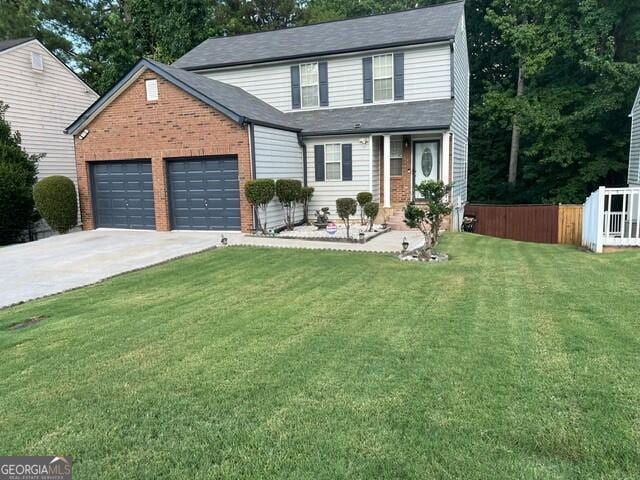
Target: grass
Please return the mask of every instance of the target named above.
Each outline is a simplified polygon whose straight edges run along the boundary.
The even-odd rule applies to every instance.
[[[113,279],[97,285],[0,311],[0,453],[5,454],[71,454],[75,459],[74,478],[363,478],[505,478],[640,478],[640,252],[596,255],[561,246],[528,244],[463,234],[444,238],[443,247],[452,256],[449,264],[409,264],[384,255],[241,248],[220,249]],[[18,330],[8,327],[41,316],[41,322]]]

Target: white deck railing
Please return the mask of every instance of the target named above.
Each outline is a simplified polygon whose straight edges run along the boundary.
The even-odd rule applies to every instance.
[[[596,252],[602,252],[605,246],[640,246],[640,188],[609,188],[601,187],[588,197],[584,205],[583,230],[582,245]]]

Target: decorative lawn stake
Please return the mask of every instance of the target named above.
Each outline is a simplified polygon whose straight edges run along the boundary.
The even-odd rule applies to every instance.
[[[420,193],[425,202],[424,208],[418,207],[414,202],[408,203],[404,210],[405,216],[405,224],[412,228],[418,228],[424,236],[425,242],[422,252],[423,258],[428,261],[431,260],[432,248],[436,246],[438,241],[440,227],[445,216],[450,214],[452,209],[448,199],[449,193],[451,190],[451,185],[446,185],[441,181],[436,181],[428,180],[421,183],[415,187],[417,192]]]

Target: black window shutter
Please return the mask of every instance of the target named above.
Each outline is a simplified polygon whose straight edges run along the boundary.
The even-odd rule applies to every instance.
[[[393,55],[394,67],[394,100],[404,100],[404,53],[396,53]]]
[[[328,67],[327,62],[318,62],[319,82],[319,96],[320,106],[329,106],[328,87]]]
[[[366,57],[362,59],[363,69],[363,103],[373,103],[373,78],[372,57]]]
[[[298,64],[291,67],[291,88],[292,108],[297,109],[301,108],[300,85],[300,73]]]
[[[352,181],[352,144],[342,144],[342,181]]]
[[[324,145],[315,145],[314,150],[315,177],[315,181],[325,181],[325,164]]]

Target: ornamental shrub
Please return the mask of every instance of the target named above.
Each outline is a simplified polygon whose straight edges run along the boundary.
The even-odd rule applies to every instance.
[[[379,204],[375,202],[368,202],[363,206],[364,213],[368,219],[369,223],[369,231],[373,231],[372,230],[373,223],[378,214],[379,210]]]
[[[39,181],[33,188],[33,197],[35,202],[35,206],[37,211],[52,229],[62,234],[66,233],[77,224],[77,198],[75,186],[72,180],[64,176],[52,176]]]
[[[359,192],[356,197],[356,199],[360,207],[361,225],[365,225],[365,221],[364,206],[373,200],[373,195],[369,192]]]
[[[283,209],[284,218],[284,222],[288,230],[293,230],[295,219],[295,214],[296,204],[300,201],[301,197],[302,184],[299,180],[289,179],[280,179],[276,181],[275,191]]]
[[[308,211],[309,203],[313,195],[314,191],[313,187],[306,186],[301,188],[300,202],[301,202],[303,206],[303,210],[304,218],[305,223],[309,224],[309,218]]]
[[[346,227],[347,233],[347,237],[350,237],[349,230],[350,232],[350,216],[355,215],[357,210],[357,203],[355,199],[351,198],[338,198],[336,201],[336,212],[339,217],[344,221]]]
[[[245,196],[247,200],[257,211],[257,219],[258,223],[257,227],[265,234],[267,233],[267,209],[268,205],[273,199],[275,195],[275,183],[273,179],[262,178],[264,179],[249,180],[245,184]]]

